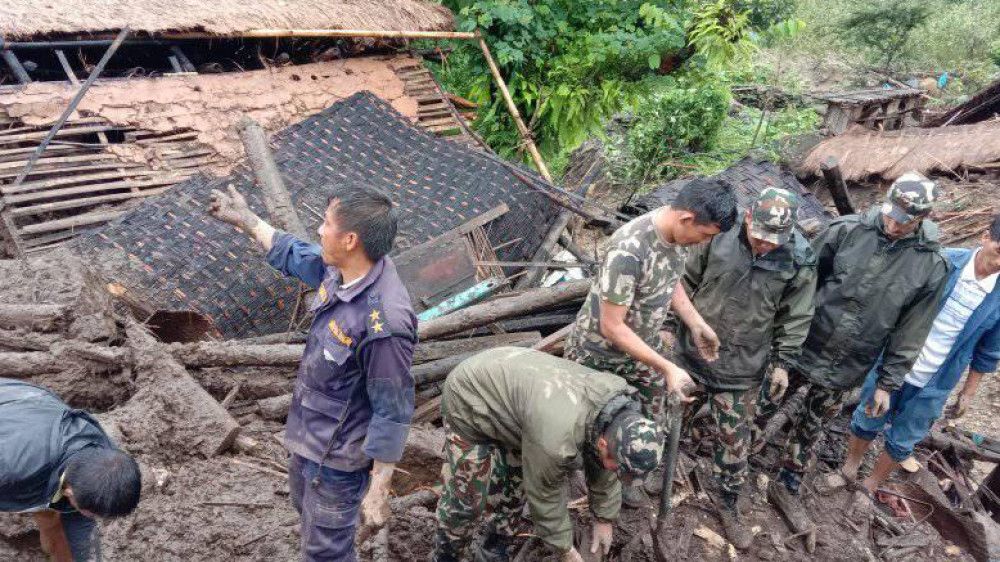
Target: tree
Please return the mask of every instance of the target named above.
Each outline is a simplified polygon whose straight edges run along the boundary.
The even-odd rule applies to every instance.
[[[857,45],[875,52],[883,63],[883,68],[889,69],[892,63],[905,49],[913,31],[928,21],[931,12],[929,6],[908,0],[867,0],[851,13],[842,24],[847,38]]]

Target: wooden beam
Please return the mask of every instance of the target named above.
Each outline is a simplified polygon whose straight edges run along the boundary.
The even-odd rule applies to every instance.
[[[170,50],[176,58],[184,72],[197,73],[197,69],[191,62],[178,45],[170,45]]]
[[[49,232],[107,222],[116,218],[126,211],[119,211],[103,212],[83,215],[66,219],[61,219],[48,222],[24,226],[20,230],[20,234],[36,234]]]
[[[533,140],[531,133],[523,121],[504,80],[498,68],[482,35],[477,31],[475,35],[493,76],[507,105],[508,109],[516,124],[522,141],[526,146],[540,174],[550,183],[554,184],[553,179]]]
[[[296,212],[290,196],[268,145],[267,134],[257,122],[245,115],[236,126],[245,148],[246,155],[258,185],[262,190],[264,202],[267,208],[271,224],[277,228],[290,233],[302,240],[311,240],[301,220]]]
[[[113,202],[125,201],[130,199],[153,196],[168,191],[169,187],[160,188],[123,193],[91,197],[34,205],[26,207],[16,207],[11,209],[11,214],[15,216],[24,216],[60,210],[74,209]]]
[[[0,52],[9,69],[19,83],[23,85],[32,83],[32,80],[26,70],[12,51],[5,49]]]
[[[56,48],[55,53],[60,63],[72,86],[79,86],[80,83],[63,51]]]
[[[279,37],[339,37],[421,39],[463,39],[467,40],[476,39],[476,34],[469,32],[425,31],[364,30],[334,29],[257,29],[235,34],[240,37],[262,37],[266,38]],[[167,37],[177,37],[177,35],[168,34]]]
[[[856,212],[837,160],[834,156],[830,156],[821,163],[821,171],[839,214],[842,216],[853,214]]]

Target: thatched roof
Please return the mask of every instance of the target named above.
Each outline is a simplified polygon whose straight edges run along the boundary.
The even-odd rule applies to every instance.
[[[977,124],[934,128],[910,128],[889,132],[860,131],[856,129],[826,140],[814,147],[805,160],[803,167],[805,171],[819,175],[821,163],[830,156],[836,157],[845,180],[858,180],[877,175],[892,181],[911,169],[926,175],[930,172],[954,170],[967,166],[990,163],[1000,160],[1000,121],[990,121]]]
[[[958,125],[976,123],[992,118],[1000,113],[1000,80],[998,80],[967,101],[935,119],[925,124],[926,127],[934,127],[946,125]]]
[[[255,29],[346,29],[412,31],[436,31],[453,29],[453,16],[446,7],[423,0],[260,0],[248,2],[236,0],[173,0],[165,2],[146,0],[11,0],[0,2],[0,33],[7,39],[26,38],[54,34],[73,34],[117,30],[127,25],[134,31],[152,33],[175,32],[204,32],[214,34],[234,34]]]

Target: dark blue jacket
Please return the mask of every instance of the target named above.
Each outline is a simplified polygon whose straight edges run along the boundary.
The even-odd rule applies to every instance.
[[[75,453],[87,447],[115,447],[94,418],[83,411],[72,409],[48,390],[17,380],[0,378],[0,512],[34,511],[46,508],[58,490],[66,464]]]
[[[315,314],[299,369],[286,429],[286,445],[290,452],[337,470],[354,471],[367,469],[373,460],[396,463],[401,458],[414,408],[414,384],[410,371],[412,356],[417,337],[417,323],[408,294],[390,257],[382,257],[361,281],[345,290],[341,288],[342,277],[337,269],[323,264],[320,246],[304,242],[287,233],[276,232],[266,262],[286,275],[295,277],[318,292],[311,309]]]

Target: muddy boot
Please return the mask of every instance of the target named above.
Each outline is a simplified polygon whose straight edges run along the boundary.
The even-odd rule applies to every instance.
[[[622,502],[627,506],[634,509],[640,509],[650,505],[650,501],[645,491],[639,486],[622,486]]]
[[[459,555],[459,548],[451,542],[439,531],[435,537],[435,546],[431,553],[429,560],[431,562],[458,562],[461,558]]]
[[[743,523],[740,516],[738,506],[738,495],[726,492],[723,492],[718,512],[726,538],[739,550],[744,550],[748,549],[752,542],[753,536]]]
[[[768,500],[779,509],[794,533],[802,533],[815,528],[801,502],[799,494],[799,487],[801,483],[801,476],[793,472],[782,469],[778,479],[770,483],[768,489]],[[814,552],[816,543],[816,535],[814,531],[805,535],[806,548],[809,553]]]
[[[510,560],[510,552],[513,541],[513,537],[501,535],[487,528],[484,532],[480,541],[475,544],[473,562],[506,562]]]

